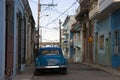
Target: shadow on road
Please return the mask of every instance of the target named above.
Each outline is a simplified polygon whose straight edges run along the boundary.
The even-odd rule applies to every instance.
[[[62,73],[62,71],[53,71],[49,70],[51,71],[47,70],[45,71],[36,71],[34,72],[34,76],[50,76],[55,75],[53,76],[58,75],[66,75],[68,73]]]

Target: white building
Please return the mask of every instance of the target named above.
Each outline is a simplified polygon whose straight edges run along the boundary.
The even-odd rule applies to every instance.
[[[64,29],[63,33],[64,37],[63,50],[64,48],[63,52],[64,50],[64,54],[69,60],[70,56],[70,37],[71,33],[70,32],[72,24],[75,23],[75,18],[74,17],[76,16],[72,15],[71,16],[67,16],[63,24]]]

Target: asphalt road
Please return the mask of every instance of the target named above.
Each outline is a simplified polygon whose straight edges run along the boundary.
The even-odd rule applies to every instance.
[[[83,64],[73,63],[71,64],[69,64],[68,71],[68,73],[66,74],[62,74],[58,72],[50,72],[52,71],[48,72],[44,72],[37,75],[34,75],[32,79],[33,80],[120,80],[120,77],[114,75],[103,71],[98,69],[93,68],[89,66]]]

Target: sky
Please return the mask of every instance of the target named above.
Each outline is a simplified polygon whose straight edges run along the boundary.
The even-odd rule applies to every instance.
[[[68,15],[75,15],[76,10],[79,4],[78,3],[76,0],[40,0],[41,7],[40,18],[40,29],[42,32],[42,41],[45,42],[59,42],[59,21],[60,19],[63,24],[65,19]],[[28,0],[31,8],[34,19],[36,23],[36,27],[37,26],[37,22],[38,6],[38,0]],[[41,4],[54,4],[57,6],[45,6]]]

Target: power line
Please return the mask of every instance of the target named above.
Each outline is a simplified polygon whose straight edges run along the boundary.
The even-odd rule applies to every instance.
[[[63,13],[57,10],[56,9],[55,7],[54,9],[50,9],[53,11],[57,13],[61,14]],[[66,15],[68,14],[63,14]]]
[[[33,1],[34,0],[28,0],[30,1],[38,5],[38,3]]]
[[[67,9],[60,15],[55,19],[46,25],[44,26],[47,26],[54,22],[65,13],[77,3],[78,2],[75,2]]]
[[[41,14],[48,9],[49,9],[49,6],[47,7],[42,11],[41,10]]]

